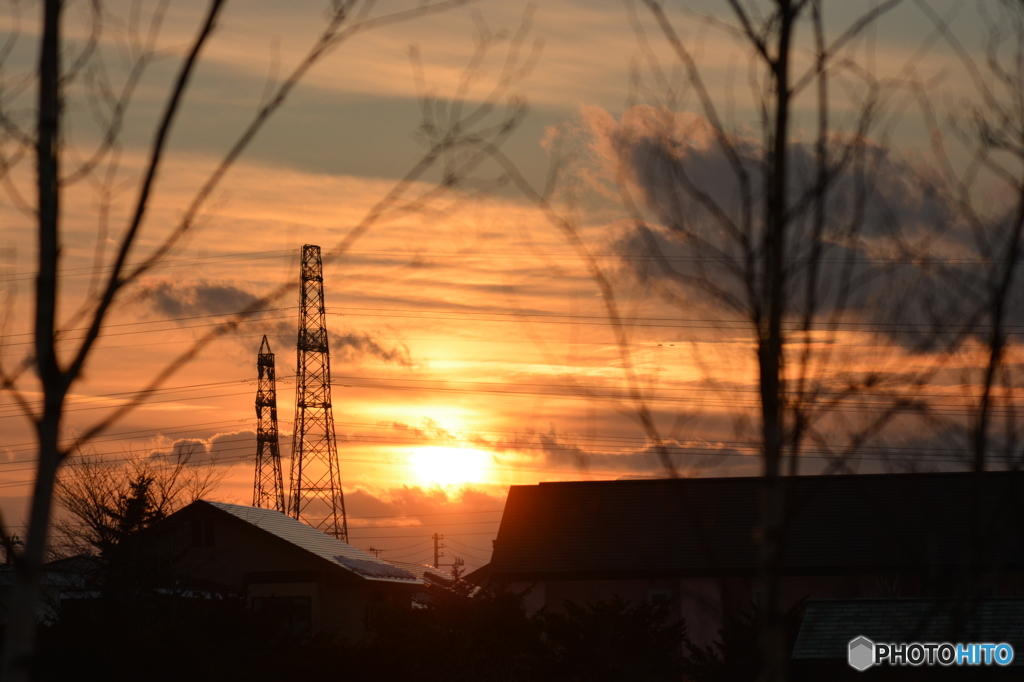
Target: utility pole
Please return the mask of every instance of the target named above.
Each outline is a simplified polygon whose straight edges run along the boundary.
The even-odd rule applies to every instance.
[[[0,541],[4,550],[4,556],[3,565],[9,567],[13,565],[16,554],[15,547],[23,547],[24,543],[20,539],[18,535],[0,537]]]
[[[380,554],[386,550],[375,548],[371,546],[367,550],[368,552],[373,554],[375,557],[379,557]]]
[[[266,335],[264,334],[257,358],[258,382],[255,405],[258,422],[257,429],[256,464],[252,507],[274,509],[283,513],[286,511],[284,495],[277,412],[275,364],[274,355],[271,351]]]
[[[431,536],[434,542],[434,560],[433,565],[435,569],[439,569],[440,563],[440,558],[444,556],[443,552],[439,551],[446,547],[441,542],[445,537],[436,533]]]
[[[348,542],[346,513],[341,485],[331,398],[330,360],[325,314],[321,253],[319,245],[303,245],[300,272],[300,307],[297,346],[296,396],[290,483],[291,489],[289,515],[343,541]]]

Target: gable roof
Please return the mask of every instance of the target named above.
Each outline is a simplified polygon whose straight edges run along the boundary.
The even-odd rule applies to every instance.
[[[1008,642],[1018,651],[1024,644],[1024,598],[1016,597],[981,598],[972,603],[943,602],[929,599],[884,599],[808,600],[792,655],[793,659],[833,659],[846,660],[848,643],[860,635],[876,642],[936,642],[991,643]],[[1014,665],[1024,665],[1024,658],[1015,658]],[[961,624],[960,606],[965,617]]]
[[[199,500],[193,504],[206,505],[227,513],[265,532],[275,536],[303,550],[328,561],[366,580],[418,584],[418,578],[408,571],[391,564],[278,511],[207,500]]]
[[[531,486],[511,486],[488,571],[493,577],[510,579],[548,577],[716,576],[753,574],[760,481],[759,477],[543,483]],[[979,480],[978,505],[971,505],[975,475],[959,473],[809,476],[788,479],[790,504],[784,562],[788,575],[842,573],[901,568],[915,570],[960,564],[971,542],[969,509],[979,509],[983,527],[992,535],[986,560],[1008,567],[1024,567],[1024,474],[986,473]]]

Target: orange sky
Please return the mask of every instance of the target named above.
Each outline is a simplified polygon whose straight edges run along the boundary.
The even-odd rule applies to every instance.
[[[431,556],[430,534],[445,533],[447,560],[461,556],[471,568],[486,562],[508,486],[542,481],[661,474],[628,399],[619,349],[596,286],[565,236],[514,190],[457,192],[435,211],[398,213],[378,223],[344,254],[333,249],[418,158],[418,106],[408,46],[418,45],[429,93],[445,98],[455,90],[473,49],[475,13],[495,30],[515,30],[525,6],[516,2],[481,2],[449,13],[356,36],[319,63],[214,194],[193,234],[123,297],[69,402],[66,435],[87,428],[228,313],[297,276],[300,245],[319,244],[328,260],[324,274],[332,352],[334,409],[352,543],[386,549],[383,557],[426,562]],[[616,123],[627,105],[644,100],[631,85],[631,65],[643,58],[622,3],[561,0],[538,7],[531,35],[544,41],[539,63],[517,90],[531,105],[530,115],[504,147],[534,186],[543,186],[549,158],[543,142],[559,124],[582,147],[565,175],[564,209],[613,281],[628,328],[637,380],[665,436],[689,448],[677,454],[680,470],[695,475],[756,473],[746,420],[755,419],[753,353],[748,330],[731,315],[697,300],[685,315],[628,274],[617,247],[626,225],[597,142],[598,119]],[[283,450],[289,453],[298,294],[291,292],[272,305],[273,310],[212,344],[150,399],[89,446],[107,458],[169,450],[193,441],[225,473],[214,497],[239,504],[252,500],[255,356],[263,333],[276,353]],[[158,242],[264,96],[266,83],[295,64],[322,24],[321,12],[265,0],[230,7],[206,55],[177,126],[136,258]],[[9,187],[0,204],[0,269],[9,306],[1,344],[8,367],[26,354],[34,253],[29,218],[18,210]],[[88,291],[97,239],[97,184],[81,183],[68,189],[63,209],[66,316]],[[111,220],[115,234],[126,217],[146,141],[174,60],[162,60],[143,79],[128,120]],[[28,423],[5,395],[0,400],[0,506],[12,527],[22,524],[35,444]],[[716,97],[748,92],[739,69],[747,58],[721,33],[684,18]],[[882,76],[897,74],[927,30],[919,14],[907,7],[875,31],[863,54]],[[870,329],[837,335],[835,365],[822,373],[873,362],[885,373],[937,361],[899,349]],[[910,98],[897,93],[890,100],[892,153],[909,159],[925,141],[920,126],[900,117]],[[176,56],[193,31],[202,3],[178,3],[165,24],[159,45]],[[947,72],[943,93],[966,93],[962,71],[950,52],[938,46],[919,67],[929,74]],[[84,101],[70,108],[79,158],[95,139]],[[498,45],[468,92],[470,102],[493,83],[505,53]],[[742,95],[731,111],[736,132],[750,135],[749,105]],[[27,10],[18,60],[28,65],[36,24]],[[649,19],[641,17],[655,52],[668,66],[673,60]],[[953,374],[936,376],[937,387],[957,399],[960,381]],[[31,197],[28,164],[11,181]],[[30,377],[21,386],[29,400],[39,397]],[[965,40],[975,37],[977,23],[960,23]],[[721,11],[711,2],[694,4],[698,11]],[[794,134],[801,135],[804,110],[799,110]],[[411,190],[426,190],[434,174]],[[836,25],[849,9],[835,8]]]

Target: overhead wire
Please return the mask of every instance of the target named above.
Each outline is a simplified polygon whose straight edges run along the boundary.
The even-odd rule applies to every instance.
[[[352,248],[341,254],[325,253],[324,256],[385,256],[404,261],[413,258],[437,257],[444,258],[490,259],[514,257],[531,257],[541,261],[548,259],[560,262],[584,262],[588,259],[581,256],[576,252],[553,252],[541,253],[534,250],[519,250],[503,249],[499,252],[474,250],[442,251],[430,250],[402,251]],[[151,266],[150,271],[155,270],[202,265],[211,265],[278,258],[294,258],[298,253],[299,249],[284,249],[190,257],[186,258],[166,258]],[[729,258],[701,256],[675,256],[667,254],[649,255],[594,251],[587,258],[633,262],[705,263],[735,261]],[[62,269],[58,273],[61,278],[109,274],[114,270],[108,265],[93,265]],[[932,257],[928,261],[933,265],[991,264],[992,258],[946,258],[940,259]],[[885,258],[885,264],[911,264],[921,262],[921,258],[893,256]],[[35,275],[14,273],[0,276],[0,281],[25,281],[34,279]],[[848,261],[842,258],[818,257],[815,262],[826,264],[842,264]],[[786,264],[796,264],[810,261],[809,257],[802,258],[786,257]],[[125,263],[124,270],[130,270],[143,263]]]
[[[801,459],[832,461],[840,460],[851,461],[913,461],[921,463],[962,464],[967,462],[967,455],[951,456],[923,455],[894,457],[882,449],[880,454],[872,455],[862,452],[846,454],[821,450],[808,450],[801,453]],[[653,470],[649,467],[643,469],[626,467],[614,471],[587,469],[575,472],[559,469],[517,466],[502,466],[488,465],[490,471],[513,473],[535,473],[560,476],[582,473],[589,476],[619,477],[630,474],[646,473]],[[695,457],[734,458],[749,458],[761,451],[757,445],[750,445],[746,452],[714,449],[673,448],[673,454]],[[383,461],[374,459],[338,457],[338,463],[357,463],[384,466],[415,466],[413,462]],[[213,464],[238,463],[254,459],[255,454],[227,457],[219,455],[210,459],[193,461],[192,464]],[[0,482],[0,488],[17,487],[32,484],[35,479]],[[252,447],[218,448],[218,453],[240,450],[254,451]],[[22,471],[34,471],[34,466],[9,470],[4,473],[14,473]],[[73,461],[65,466],[76,465]],[[410,527],[404,524],[395,527]],[[365,526],[371,529],[378,526]],[[582,461],[586,461],[586,452]],[[655,467],[654,472],[661,471]],[[16,463],[31,463],[25,461]],[[926,452],[926,448],[919,449]]]
[[[444,321],[510,323],[526,319],[537,324],[604,326],[635,328],[686,329],[710,331],[750,330],[752,322],[739,318],[728,319],[636,316],[617,323],[608,320],[606,316],[540,312],[450,309],[434,310],[364,307],[327,307],[327,316],[346,317],[356,316],[383,317],[394,320],[411,319],[437,320]],[[968,325],[933,322],[924,323],[896,322],[837,321],[824,324],[817,331],[833,328],[849,331],[897,333],[971,331]],[[133,326],[163,324],[168,322],[198,320],[219,317],[234,317],[238,312],[229,312],[184,317],[106,324],[100,338],[131,335],[138,335],[214,327],[224,323],[218,322],[109,333],[105,330]],[[270,317],[248,317],[240,323],[249,325],[261,322],[277,321],[291,318],[286,315]],[[260,313],[296,310],[298,306],[280,306],[251,312]],[[1024,332],[1024,325],[1011,325],[1003,325],[1006,334],[1018,334]],[[32,345],[33,341],[0,342],[0,347]],[[795,320],[784,326],[798,332],[801,322]],[[59,341],[81,340],[85,336],[75,337],[60,337]],[[6,337],[32,336],[34,332],[21,332]],[[88,326],[61,331],[65,333],[88,330]],[[876,345],[899,347],[896,342]],[[859,347],[867,345],[859,341],[855,344]],[[485,318],[472,316],[490,316]]]
[[[431,550],[427,549],[420,551],[397,556],[389,556],[387,560],[399,560],[406,559],[410,557],[419,557],[424,556],[424,552],[427,552],[429,557],[429,553]],[[382,549],[382,552],[388,552],[393,550]]]
[[[614,385],[537,382],[489,382],[465,380],[342,376],[335,375],[332,386],[336,388],[357,388],[377,390],[438,392],[457,394],[477,394],[593,400],[630,401],[630,396],[618,392]],[[740,387],[712,390],[680,387],[671,390],[678,395],[649,395],[644,398],[649,403],[684,404],[698,403],[702,407],[723,406],[757,408],[757,389]],[[830,407],[831,411],[872,413],[889,412],[899,395],[891,396],[878,389],[867,389],[855,394],[841,405]],[[977,398],[972,395],[952,395],[928,400],[927,408],[932,415],[962,416],[974,413],[973,407],[963,401]],[[133,395],[130,391],[117,393],[75,396],[64,412],[117,408],[117,404],[84,405],[99,402],[102,398]],[[149,392],[147,396],[192,390],[196,387],[212,387],[251,384],[253,379],[170,387]],[[0,419],[22,417],[19,404],[0,405]],[[209,395],[188,396],[192,401],[247,395],[249,390]],[[844,391],[822,391],[815,394],[818,400],[846,396]],[[992,408],[996,414],[1013,415],[1012,409],[997,405]],[[144,404],[157,404],[178,401],[145,399]],[[278,379],[279,383],[288,383],[295,375],[286,375]],[[746,394],[751,398],[737,398],[728,394]],[[677,394],[684,391],[690,391],[684,395]]]
[[[482,548],[464,543],[458,540],[453,539],[452,541],[458,545],[464,547],[468,549],[473,550],[484,552],[491,552],[494,548]]]
[[[480,556],[467,551],[449,547],[445,548],[448,549],[454,557],[462,558],[469,557],[477,561],[488,563],[489,559]]]
[[[548,442],[485,443],[469,441],[476,448],[489,448],[493,454],[500,455],[502,450],[515,452],[538,450],[548,453],[561,451],[580,453],[583,457],[605,455],[625,455],[641,453],[649,449],[650,444],[642,439],[608,436],[579,437],[571,440]],[[665,446],[674,454],[716,456],[749,456],[760,451],[760,444],[750,441],[714,440],[704,444],[686,443],[673,443]],[[931,446],[879,445],[862,445],[860,457],[866,458],[863,453],[873,452],[880,456],[887,456],[899,453],[907,455],[948,455],[947,461],[959,461],[958,456],[964,452],[960,449]],[[433,445],[442,444],[452,446],[453,441],[450,437],[425,435],[366,437],[348,435],[344,442],[350,444],[396,445]],[[130,453],[109,451],[87,453],[88,460],[72,458],[64,466],[76,466],[94,459],[107,463],[131,460],[136,456]],[[214,450],[219,453],[250,449],[255,453],[254,437],[247,436],[240,438],[221,438]],[[387,466],[416,466],[412,462],[381,459],[339,457],[339,461]],[[809,458],[836,456],[822,446],[809,446],[802,455]],[[36,459],[0,461],[0,469],[21,464],[34,464]],[[488,465],[490,469],[512,471],[531,471],[522,467]],[[154,452],[173,447],[173,443],[169,445],[146,448]],[[581,450],[581,444],[599,450],[589,453]],[[491,434],[524,435],[513,432],[486,432]],[[7,473],[30,470],[30,468],[7,469]],[[456,441],[454,447],[458,447],[464,441]],[[29,448],[18,452],[31,452]],[[237,443],[243,445],[225,447]],[[727,449],[738,451],[731,454]]]
[[[402,551],[429,544],[430,540],[431,539],[427,539],[420,542],[411,545],[407,545],[402,547],[389,549],[384,551]]]
[[[395,535],[373,536],[362,536],[353,539],[359,540],[376,539],[416,538],[425,537],[421,534],[417,534],[413,535]],[[461,533],[453,534],[445,533],[446,538],[450,535],[459,537],[468,536],[491,536],[496,534],[496,532],[476,532],[472,533]]]
[[[270,259],[297,253],[297,249],[291,250],[277,250],[250,252],[238,254],[221,254],[213,256],[198,256],[186,258],[166,258],[149,267],[150,271],[170,268],[240,262],[240,261]],[[110,274],[114,271],[112,266],[98,266],[93,265],[74,268],[61,268],[58,272],[58,278],[85,276],[101,274]],[[23,275],[15,273],[8,275],[0,275],[0,281],[24,281],[34,279],[35,274],[27,274]],[[123,271],[130,271],[142,264],[142,262],[124,263]]]

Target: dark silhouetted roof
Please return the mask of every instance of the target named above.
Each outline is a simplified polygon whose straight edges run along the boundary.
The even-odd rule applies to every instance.
[[[760,478],[709,478],[693,479],[545,483],[511,487],[488,571],[492,577],[510,579],[654,576],[751,575],[755,568],[754,533],[756,529]],[[1023,567],[1024,474],[988,473],[979,479],[979,505],[972,504],[972,474],[914,474],[811,476],[788,479],[791,501],[785,558],[787,574],[826,574],[960,565],[972,540],[970,510],[977,508],[981,528],[991,535],[974,536],[988,548],[982,558],[1004,567]]]
[[[863,636],[877,643],[935,642],[964,643],[1010,643],[1016,651],[1024,651],[1024,598],[982,598],[973,602],[938,601],[927,599],[886,599],[808,600],[805,613],[792,655],[793,659],[847,659],[847,644],[856,637]],[[1024,666],[1024,657],[1016,656],[1014,664]]]

